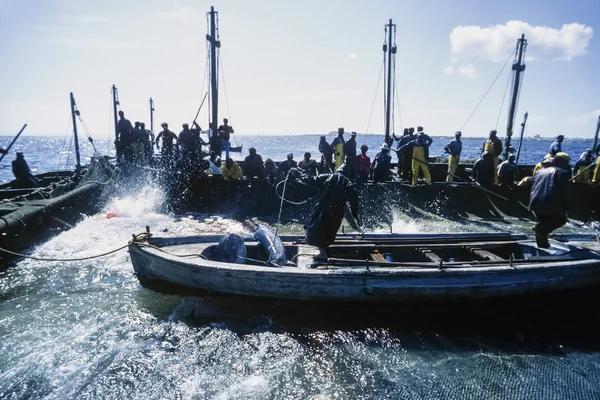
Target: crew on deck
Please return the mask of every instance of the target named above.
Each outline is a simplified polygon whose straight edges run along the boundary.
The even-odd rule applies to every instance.
[[[392,135],[392,139],[397,142],[398,142],[396,147],[397,163],[397,169],[399,177],[401,174],[401,170],[403,173],[403,152],[401,151],[397,151],[399,150],[401,146],[400,142],[404,137],[409,135],[409,128],[404,128],[403,131],[403,136],[399,137],[396,136],[394,132]]]
[[[564,135],[558,135],[555,141],[550,145],[548,153],[550,157],[554,157],[558,152],[562,152],[562,143],[564,140]]]
[[[322,173],[333,173],[333,164],[332,159],[333,155],[333,151],[330,144],[326,141],[326,136],[322,135],[319,142],[319,151],[322,155],[321,160],[321,167],[320,169]]]
[[[412,182],[412,170],[413,148],[413,142],[415,138],[414,131],[414,127],[408,128],[408,133],[403,136],[399,141],[398,145],[398,149],[402,154],[402,169],[403,179],[408,182]]]
[[[306,152],[303,159],[298,164],[298,168],[302,170],[306,174],[311,177],[317,175],[317,165],[316,161],[311,159],[311,154],[310,152]]]
[[[497,136],[497,131],[492,129],[489,133],[488,141],[484,142],[483,151],[488,151],[492,158],[493,166],[493,183],[498,184],[497,168],[499,163],[499,155],[502,154],[502,142]]]
[[[513,187],[518,180],[518,167],[515,161],[516,156],[512,153],[508,155],[508,159],[502,162],[498,167],[497,173],[499,180],[501,186],[508,187]]]
[[[249,155],[245,158],[245,162],[244,169],[245,175],[248,179],[255,178],[262,179],[264,176],[264,167],[262,158],[258,153],[257,155],[257,151],[253,146],[249,150]]]
[[[391,158],[389,145],[385,143],[381,145],[381,151],[375,155],[371,168],[373,181],[375,183],[380,182],[384,182],[389,180]]]
[[[265,161],[264,166],[264,175],[268,182],[272,185],[276,183],[278,178],[278,169],[273,160],[269,158],[268,157]]]
[[[368,181],[370,174],[371,162],[370,158],[367,154],[368,146],[363,144],[360,149],[362,153],[356,157],[355,162],[355,168],[356,178],[359,183],[363,183]]]
[[[130,121],[126,119],[123,111],[118,111],[119,119],[117,127],[118,136],[115,144],[117,151],[117,157],[119,160],[122,156],[127,162],[132,162],[133,157],[133,153],[132,144],[135,140],[135,136],[134,129]]]
[[[241,169],[237,163],[233,160],[231,158],[227,158],[225,162],[223,162],[221,168],[223,177],[226,181],[235,182],[241,181],[243,177],[243,173]]]
[[[145,123],[141,122],[140,126],[143,139],[143,145],[145,156],[146,162],[149,163],[153,154],[153,149],[154,145],[153,145],[155,137],[153,132],[145,128]]]
[[[156,136],[156,146],[161,152],[162,159],[164,164],[169,164],[173,161],[174,153],[174,141],[179,140],[176,134],[168,129],[168,125],[165,121],[160,126],[164,129]],[[159,146],[159,142],[162,138],[162,146]]]
[[[475,163],[473,167],[472,177],[474,181],[484,186],[493,184],[495,173],[494,161],[492,155],[489,150],[485,150],[482,155]]]
[[[222,176],[221,161],[220,157],[213,151],[210,152],[209,161],[209,167],[210,173],[214,176]]]
[[[234,133],[234,129],[228,123],[228,119],[224,117],[223,121],[223,125],[219,126],[218,130],[221,141],[221,145],[220,154],[222,157],[222,152],[225,151],[225,156],[227,160],[229,158],[230,144],[230,136]]]
[[[538,221],[534,228],[536,235],[536,242],[539,247],[544,248],[549,248],[548,235],[554,230],[564,225],[567,221],[567,211],[570,207],[570,196],[569,183],[571,176],[570,158],[568,154],[560,152],[547,161],[551,164],[540,170],[533,178],[530,198],[529,209],[534,212]]]
[[[39,183],[38,179],[34,176],[29,167],[27,161],[26,161],[22,152],[17,152],[15,160],[12,161],[12,172],[16,179],[16,185],[21,188],[30,188],[39,187]]]
[[[282,180],[286,179],[288,173],[292,168],[296,168],[297,164],[295,160],[293,160],[293,155],[294,154],[291,153],[287,154],[287,158],[288,159],[280,163],[279,168],[279,179]]]
[[[344,134],[344,127],[339,127],[338,130],[338,134],[333,140],[331,144],[332,149],[334,154],[334,166],[335,172],[344,162],[344,147],[345,143]]]
[[[592,166],[594,162],[594,156],[592,151],[593,150],[589,149],[582,153],[579,159],[574,166],[574,182],[585,182],[589,181],[592,175]]]
[[[355,180],[355,173],[354,166],[357,153],[357,144],[356,139],[357,133],[353,131],[350,138],[344,145],[345,163],[347,167],[348,178],[351,180]]]
[[[412,184],[416,186],[419,176],[419,172],[422,171],[426,184],[432,184],[431,176],[429,172],[428,165],[429,148],[432,143],[432,139],[423,132],[423,127],[419,126],[417,129],[418,133],[416,138],[413,140],[412,180]]]
[[[462,143],[461,138],[462,134],[459,130],[455,134],[455,139],[451,140],[444,148],[445,152],[449,155],[448,158],[448,172],[446,180],[447,183],[452,183],[460,160],[460,156],[462,151]]]

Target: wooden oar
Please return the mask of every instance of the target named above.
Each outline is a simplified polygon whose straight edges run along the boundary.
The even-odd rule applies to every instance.
[[[2,160],[9,151],[13,145],[20,136],[24,130],[27,126],[27,124],[24,124],[20,131],[18,133],[7,148],[6,149],[6,153],[2,154],[0,157],[0,161],[2,161]]]

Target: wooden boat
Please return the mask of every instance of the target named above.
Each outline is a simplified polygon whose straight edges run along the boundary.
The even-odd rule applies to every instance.
[[[203,293],[210,292],[259,298],[337,302],[399,302],[499,298],[523,295],[550,293],[600,285],[600,248],[591,240],[588,247],[585,240],[564,243],[552,239],[550,249],[540,249],[526,235],[502,234],[451,234],[338,236],[338,241],[328,249],[328,260],[315,263],[313,257],[317,252],[314,247],[306,245],[301,236],[281,236],[288,260],[294,261],[280,268],[268,266],[266,249],[251,237],[244,238],[247,254],[246,264],[227,263],[213,260],[215,249],[223,235],[192,236],[175,238],[146,236],[141,240],[133,240],[129,247],[133,267],[141,284],[152,289]]]

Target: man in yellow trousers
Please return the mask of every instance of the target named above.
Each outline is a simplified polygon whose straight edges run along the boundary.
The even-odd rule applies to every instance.
[[[462,143],[461,138],[462,134],[459,130],[455,134],[455,138],[446,145],[443,149],[449,154],[448,161],[448,172],[446,182],[448,183],[452,183],[460,160],[460,155],[462,151]]]
[[[417,129],[418,133],[416,138],[413,142],[414,147],[413,148],[412,171],[412,184],[416,185],[419,175],[419,171],[422,171],[426,184],[431,185],[432,182],[427,163],[429,154],[429,148],[432,142],[431,138],[423,132],[423,127],[419,126]]]
[[[491,130],[489,134],[488,140],[484,143],[483,150],[484,152],[487,151],[493,156],[494,168],[494,184],[498,185],[499,183],[497,172],[497,168],[499,163],[499,156],[502,152],[502,141],[497,138],[497,130]]]

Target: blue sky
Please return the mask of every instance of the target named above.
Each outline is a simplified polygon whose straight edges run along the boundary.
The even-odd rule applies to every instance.
[[[16,133],[25,121],[29,125],[27,133],[63,135],[69,127],[69,91],[73,91],[85,122],[94,137],[112,136],[110,87],[114,83],[119,89],[121,106],[131,120],[149,121],[148,98],[153,97],[156,103],[156,122],[168,121],[175,132],[183,121],[191,122],[200,103],[205,66],[206,13],[212,3],[219,12],[223,69],[229,104],[229,112],[221,90],[221,117],[229,116],[238,134],[275,134],[327,133],[340,127],[365,133],[381,65],[385,23],[392,18],[397,25],[397,79],[400,114],[396,111],[395,127],[423,125],[432,135],[450,135],[463,124],[502,67],[522,32],[529,39],[523,88],[517,114],[517,126],[526,110],[531,115],[527,135],[553,136],[559,133],[572,137],[592,137],[600,110],[600,95],[595,90],[600,62],[600,47],[597,36],[600,6],[599,1],[368,1],[202,1],[57,1],[0,0],[0,133]],[[495,126],[501,110],[498,131],[504,136],[508,104],[500,107],[509,76],[507,67],[463,131],[466,136],[482,136]],[[383,92],[380,86],[368,132],[383,132]],[[209,110],[205,107],[199,122],[205,127]]]

